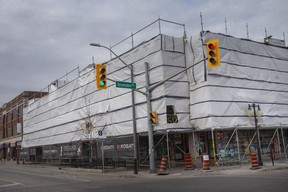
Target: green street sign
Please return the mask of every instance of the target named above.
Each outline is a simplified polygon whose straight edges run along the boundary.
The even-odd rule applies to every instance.
[[[136,83],[128,82],[126,82],[116,81],[116,87],[119,88],[124,88],[131,89],[135,90],[136,88]]]

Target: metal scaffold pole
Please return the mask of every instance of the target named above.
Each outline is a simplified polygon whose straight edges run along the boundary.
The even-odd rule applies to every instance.
[[[196,145],[195,136],[195,132],[194,129],[192,133],[193,145],[193,155],[192,153],[193,157],[195,157],[197,152],[196,149]]]
[[[283,130],[283,128],[281,125],[281,130],[282,140],[284,151],[285,158],[287,161],[287,157],[286,148],[285,145],[286,147],[285,142]]]
[[[169,174],[171,169],[170,157],[169,142],[169,130],[167,130],[166,133],[166,140],[167,150],[168,164]]]
[[[280,139],[279,135],[279,133],[278,129],[279,131],[278,127],[276,131],[277,131],[277,139],[279,148],[280,160],[282,156],[281,147]]]
[[[237,144],[238,156],[239,163],[241,166],[241,158],[240,151],[239,142],[238,131],[236,127],[236,140]]]
[[[218,165],[216,157],[215,142],[214,136],[213,132],[214,128],[211,129],[212,143],[213,152],[214,164],[215,166]]]

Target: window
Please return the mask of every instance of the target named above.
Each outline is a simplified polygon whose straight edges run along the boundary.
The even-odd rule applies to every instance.
[[[0,139],[3,139],[4,137],[3,133],[4,131],[3,122],[4,124],[3,119],[3,117],[0,117]]]
[[[12,119],[12,112],[9,112],[7,115],[7,122],[10,122]]]
[[[18,111],[16,107],[14,110],[13,108],[12,115],[12,120],[13,120],[17,119],[18,115]]]
[[[19,105],[18,112],[18,117],[21,117],[23,114],[23,105],[21,105],[20,107]]]
[[[178,117],[176,113],[175,112],[174,105],[167,105],[166,108],[167,119],[167,123],[178,123]]]

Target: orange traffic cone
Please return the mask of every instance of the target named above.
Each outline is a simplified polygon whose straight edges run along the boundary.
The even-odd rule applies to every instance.
[[[194,170],[195,168],[194,164],[193,166],[191,155],[188,153],[186,154],[185,155],[185,170]]]
[[[167,175],[170,173],[166,171],[167,167],[167,156],[163,156],[161,160],[160,169],[158,173],[158,175]]]
[[[203,155],[203,172],[210,171],[210,162],[209,155]]]
[[[250,169],[259,169],[262,167],[259,167],[259,165],[256,152],[252,152],[250,153],[252,166]]]

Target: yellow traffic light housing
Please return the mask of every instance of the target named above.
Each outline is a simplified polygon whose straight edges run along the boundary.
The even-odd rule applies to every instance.
[[[221,65],[220,51],[219,44],[219,40],[217,39],[209,41],[207,43],[207,48],[208,62],[208,66],[209,68],[213,68],[220,67]]]
[[[96,79],[97,89],[100,90],[105,89],[106,91],[107,87],[107,82],[106,71],[106,67],[107,66],[103,65],[98,64],[96,67]]]
[[[158,114],[155,112],[150,112],[151,122],[153,124],[158,124]]]

